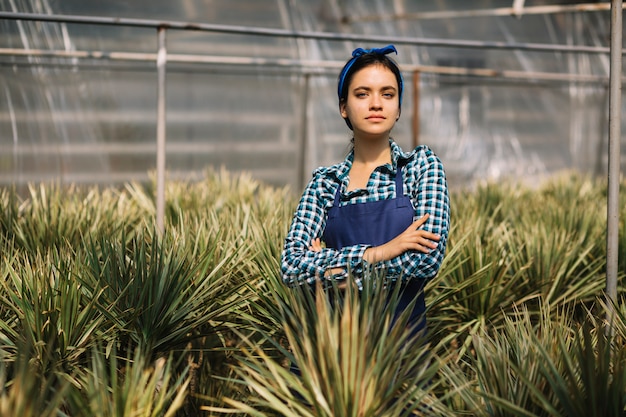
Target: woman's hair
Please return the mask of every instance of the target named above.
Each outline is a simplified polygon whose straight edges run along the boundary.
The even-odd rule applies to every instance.
[[[398,85],[399,107],[402,103],[403,81],[400,69],[395,61],[386,55],[394,51],[397,55],[397,49],[392,45],[388,46],[381,48],[366,49],[358,48],[353,51],[351,59],[347,61],[339,75],[338,80],[338,97],[340,105],[347,101],[348,91],[349,86],[354,74],[364,68],[377,64],[381,65],[389,70],[395,75]],[[343,119],[352,131],[352,126],[348,118]]]

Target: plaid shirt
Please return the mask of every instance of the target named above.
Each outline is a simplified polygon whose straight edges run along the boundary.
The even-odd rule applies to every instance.
[[[343,162],[329,167],[322,167],[315,170],[312,179],[305,189],[298,205],[289,231],[286,238],[281,261],[283,280],[288,284],[314,283],[316,279],[322,279],[327,269],[339,267],[347,271],[342,274],[334,275],[334,279],[346,279],[349,271],[359,286],[367,265],[363,258],[364,252],[370,245],[352,245],[338,250],[326,248],[319,252],[308,249],[314,238],[321,238],[326,224],[328,210],[332,207],[337,189],[341,185],[341,206],[395,198],[396,167],[399,159],[407,160],[403,174],[404,193],[409,196],[415,210],[414,221],[429,212],[429,218],[422,228],[441,236],[437,248],[425,253],[414,251],[408,251],[388,261],[379,262],[375,267],[384,269],[388,280],[430,279],[436,275],[444,257],[449,227],[449,198],[444,170],[440,159],[427,146],[419,146],[407,154],[390,138],[392,164],[387,164],[377,167],[372,174],[366,188],[346,192],[354,154],[350,153]]]

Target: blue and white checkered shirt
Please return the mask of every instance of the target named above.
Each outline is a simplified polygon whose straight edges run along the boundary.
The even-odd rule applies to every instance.
[[[369,245],[352,245],[338,250],[325,248],[318,253],[309,249],[313,238],[321,238],[326,224],[328,210],[332,207],[338,186],[342,187],[341,206],[395,198],[395,171],[400,158],[406,160],[403,177],[404,193],[409,196],[415,210],[414,221],[429,212],[429,218],[422,228],[441,236],[437,248],[427,253],[408,251],[388,261],[381,262],[375,267],[384,268],[387,279],[393,280],[430,279],[436,276],[444,256],[449,228],[449,197],[443,165],[438,157],[426,146],[419,146],[407,154],[390,138],[392,163],[380,166],[374,170],[365,189],[354,190],[346,193],[354,154],[350,153],[343,162],[329,167],[322,167],[315,170],[312,179],[305,188],[286,238],[281,261],[283,280],[288,284],[314,283],[316,279],[322,279],[326,270],[330,268],[343,268],[347,272],[334,276],[335,279],[346,279],[348,269],[360,288],[365,262],[362,257]]]

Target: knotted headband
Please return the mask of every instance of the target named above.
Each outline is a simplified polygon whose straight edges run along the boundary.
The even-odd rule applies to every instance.
[[[359,48],[355,49],[352,53],[352,57],[345,65],[341,72],[339,77],[338,88],[338,96],[341,101],[341,95],[344,88],[345,79],[355,61],[363,55],[368,54],[375,54],[386,55],[393,52],[397,54],[395,46],[391,44],[381,48],[377,48],[367,49]],[[399,102],[401,106],[402,101],[403,81],[400,75],[399,86]]]

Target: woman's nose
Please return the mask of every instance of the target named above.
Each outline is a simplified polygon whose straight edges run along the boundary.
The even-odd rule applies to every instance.
[[[381,98],[375,95],[373,96],[372,97],[370,103],[370,108],[373,109],[380,109],[382,106],[382,102]]]

